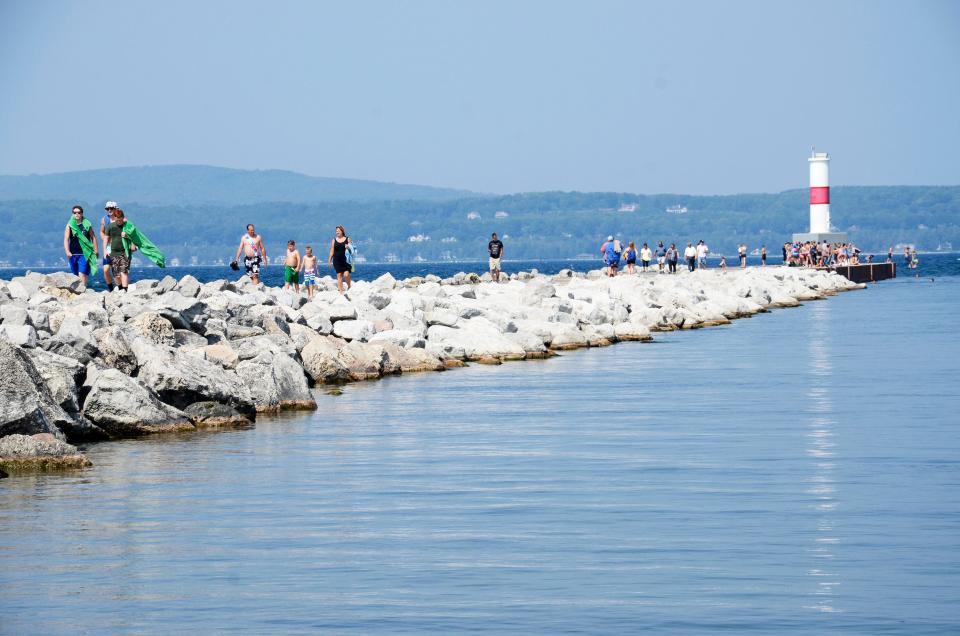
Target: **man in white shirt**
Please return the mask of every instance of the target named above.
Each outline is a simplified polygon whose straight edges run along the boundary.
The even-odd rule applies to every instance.
[[[698,262],[698,267],[703,268],[707,268],[707,255],[709,252],[709,248],[705,244],[703,240],[701,239],[696,247],[696,254]]]
[[[693,247],[692,243],[688,243],[688,244],[684,251],[684,256],[687,262],[688,266],[688,270],[692,272],[696,269],[697,252],[696,248]]]

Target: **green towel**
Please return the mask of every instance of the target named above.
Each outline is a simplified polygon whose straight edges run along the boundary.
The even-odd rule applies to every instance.
[[[96,275],[97,271],[97,256],[94,250],[94,246],[88,235],[92,228],[91,222],[84,217],[82,227],[77,223],[76,219],[71,216],[68,225],[80,244],[84,257],[90,266],[91,275]]]
[[[130,256],[130,244],[135,244],[141,253],[161,268],[165,268],[165,257],[161,251],[129,221],[126,221],[122,231],[127,235],[123,240],[125,251],[128,257]]]

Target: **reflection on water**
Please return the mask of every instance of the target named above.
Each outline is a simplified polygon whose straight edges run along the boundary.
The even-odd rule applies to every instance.
[[[837,423],[833,405],[832,384],[834,380],[831,356],[833,330],[831,322],[834,316],[829,302],[817,302],[810,307],[808,324],[810,328],[807,336],[808,348],[807,364],[809,388],[807,393],[809,413],[806,436],[809,444],[807,451],[813,462],[812,472],[806,491],[817,502],[812,505],[816,519],[816,531],[809,552],[819,563],[808,571],[815,584],[813,608],[822,612],[834,612],[843,611],[835,606],[834,590],[840,584],[839,573],[830,566],[841,541],[834,532],[833,513],[838,505],[838,495],[834,476],[836,449],[834,429]]]

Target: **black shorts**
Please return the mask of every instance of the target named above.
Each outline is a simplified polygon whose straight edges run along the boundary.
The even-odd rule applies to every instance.
[[[245,256],[244,263],[246,274],[251,275],[259,275],[261,263],[261,258],[259,254],[252,257]]]

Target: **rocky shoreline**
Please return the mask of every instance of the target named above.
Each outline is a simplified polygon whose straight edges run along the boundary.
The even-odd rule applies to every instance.
[[[835,274],[809,269],[772,267],[662,275],[648,274],[607,278],[598,271],[579,273],[565,270],[551,277],[522,271],[499,283],[466,272],[447,279],[430,276],[396,281],[389,273],[371,282],[356,282],[346,296],[339,295],[331,278],[320,279],[314,299],[241,280],[201,283],[191,276],[137,281],[127,293],[86,291],[79,279],[67,273],[29,274],[0,283],[0,363],[7,371],[0,381],[0,470],[76,468],[90,464],[74,444],[159,433],[253,424],[258,414],[290,409],[316,409],[313,386],[379,378],[391,374],[440,370],[473,362],[498,364],[504,361],[548,357],[558,351],[650,338],[653,331],[698,328],[863,287]]]

